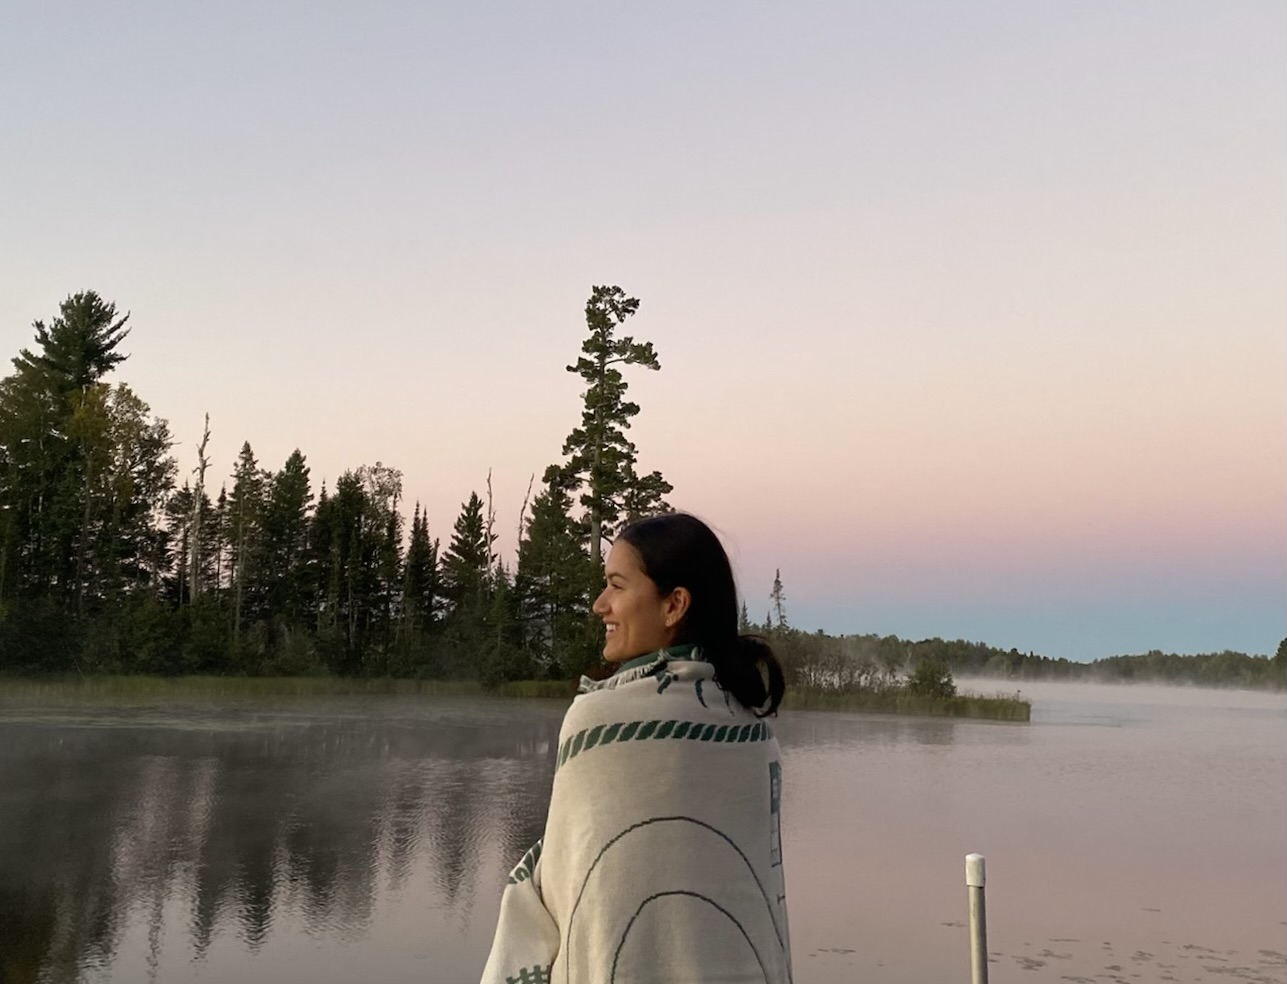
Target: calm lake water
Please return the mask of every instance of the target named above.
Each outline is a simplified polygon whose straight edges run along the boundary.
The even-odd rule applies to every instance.
[[[489,946],[506,872],[541,832],[562,708],[552,703],[491,700],[356,697],[157,705],[0,701],[0,984],[36,982],[475,982]],[[797,984],[968,980],[963,859],[971,850],[986,854],[993,982],[1284,981],[1287,922],[1287,703],[1283,696],[1152,687],[1027,684],[1035,713],[1031,725],[792,712],[775,723],[785,753],[784,846]]]

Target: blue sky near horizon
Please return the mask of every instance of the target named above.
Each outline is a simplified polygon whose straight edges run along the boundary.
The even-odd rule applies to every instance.
[[[492,473],[504,550],[512,555],[522,494],[578,420],[579,386],[562,368],[576,357],[590,285],[616,282],[642,302],[627,330],[656,342],[663,371],[629,375],[642,466],[661,468],[675,487],[672,503],[707,517],[727,538],[752,614],[763,611],[775,567],[782,569],[793,620],[803,628],[969,638],[1080,659],[1138,650],[1271,652],[1287,630],[1287,16],[1281,3],[1091,2],[548,5],[11,3],[0,21],[0,343],[12,355],[69,292],[92,288],[132,312],[131,357],[118,374],[171,423],[185,473],[208,410],[215,464],[228,472],[243,439],[270,468],[301,447],[317,483],[377,459],[402,469],[408,505],[419,499],[444,541],[461,502]]]

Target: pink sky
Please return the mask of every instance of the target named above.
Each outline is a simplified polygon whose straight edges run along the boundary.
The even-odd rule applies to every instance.
[[[797,624],[836,631],[959,636],[1081,659],[1143,649],[1272,651],[1283,634],[1287,562],[1287,188],[1287,24],[1280,4],[961,5],[922,3],[740,7],[737,18],[662,3],[648,16],[567,7],[424,11],[414,5],[274,7],[79,9],[76,33],[52,7],[19,3],[0,39],[0,118],[9,135],[0,164],[0,340],[12,355],[69,292],[93,288],[132,312],[131,358],[120,373],[173,427],[185,471],[207,410],[215,461],[227,471],[244,439],[271,468],[300,446],[319,481],[377,459],[403,469],[408,503],[420,499],[444,541],[460,504],[492,468],[504,550],[510,552],[526,480],[554,459],[579,410],[578,382],[562,368],[576,357],[590,285],[616,282],[643,302],[628,330],[655,342],[664,370],[630,375],[642,466],[661,468],[676,487],[673,504],[699,512],[725,532],[757,617],[780,566]]]

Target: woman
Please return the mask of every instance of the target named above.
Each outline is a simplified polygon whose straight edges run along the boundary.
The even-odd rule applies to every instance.
[[[729,561],[717,537],[703,522],[687,514],[668,514],[640,521],[621,532],[605,563],[605,587],[592,608],[605,624],[604,660],[619,664],[615,674],[598,684],[586,680],[563,721],[546,832],[510,875],[483,984],[608,984],[612,982],[789,982],[791,971],[780,841],[780,752],[764,717],[776,711],[784,690],[781,668],[767,644],[739,634],[736,592]]]

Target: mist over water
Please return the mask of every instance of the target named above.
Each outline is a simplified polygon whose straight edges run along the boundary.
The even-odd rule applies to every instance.
[[[482,968],[507,870],[541,833],[562,706],[548,702],[362,696],[173,704],[0,701],[0,981],[19,982],[471,981]],[[786,755],[784,834],[796,980],[802,984],[850,981],[917,982],[967,974],[963,857],[973,850],[988,856],[989,941],[997,979],[1028,981],[1284,981],[1287,857],[1287,701],[1279,695],[1159,687],[1024,683],[1035,708],[1031,725],[792,712],[774,724]]]

